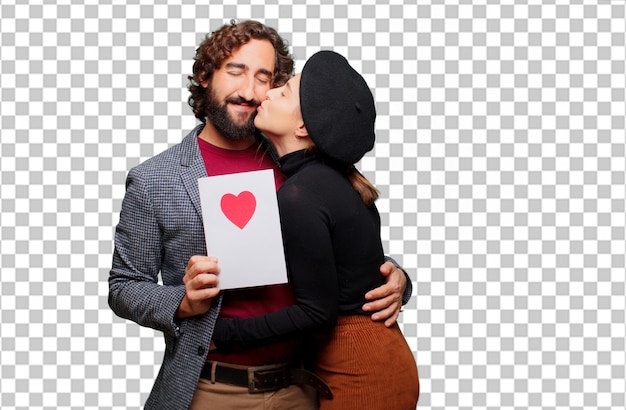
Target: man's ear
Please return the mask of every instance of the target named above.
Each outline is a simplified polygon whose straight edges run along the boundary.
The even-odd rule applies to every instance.
[[[203,88],[207,88],[209,81],[207,80],[203,80],[205,81],[200,82],[200,84]]]

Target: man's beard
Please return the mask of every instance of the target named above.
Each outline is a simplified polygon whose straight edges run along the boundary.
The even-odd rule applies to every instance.
[[[228,103],[238,104],[247,103],[252,106],[256,107],[261,104],[255,100],[248,101],[242,98],[228,98],[222,103],[216,98],[211,90],[207,90],[209,98],[208,99],[206,114],[207,118],[215,128],[219,132],[227,139],[233,141],[239,141],[248,138],[254,134],[256,130],[254,123],[254,119],[257,113],[256,111],[249,114],[239,114],[240,116],[249,115],[249,117],[242,125],[238,125],[231,117],[231,115],[228,111]]]

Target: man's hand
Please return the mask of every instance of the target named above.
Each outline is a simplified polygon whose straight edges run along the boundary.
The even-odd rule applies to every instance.
[[[195,255],[190,258],[183,279],[185,286],[186,292],[176,312],[176,318],[181,319],[206,313],[210,308],[213,298],[217,296],[219,292],[217,274],[219,274],[219,268],[217,258],[213,257]]]
[[[404,271],[397,267],[391,262],[385,262],[380,269],[381,274],[386,276],[386,283],[371,291],[366,294],[365,298],[370,301],[363,306],[363,310],[367,312],[374,312],[371,316],[372,320],[377,321],[385,321],[385,326],[390,327],[395,323],[399,315],[402,304],[402,300],[407,281]]]

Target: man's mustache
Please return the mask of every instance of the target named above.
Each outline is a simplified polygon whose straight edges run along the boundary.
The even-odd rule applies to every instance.
[[[248,105],[253,107],[257,107],[260,105],[260,101],[255,99],[249,100],[247,100],[241,97],[233,97],[231,98],[227,98],[225,101],[228,103],[236,104],[241,105]]]

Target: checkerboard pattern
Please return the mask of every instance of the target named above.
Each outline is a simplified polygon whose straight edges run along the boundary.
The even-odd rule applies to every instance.
[[[147,397],[163,356],[162,335],[115,317],[106,305],[113,238],[128,169],[179,141],[196,123],[187,105],[187,79],[195,49],[205,34],[234,19],[256,19],[276,28],[289,42],[299,70],[310,54],[330,47],[346,56],[372,87],[378,104],[377,145],[359,166],[380,189],[385,251],[400,260],[414,281],[415,293],[399,320],[418,361],[422,385],[419,409],[623,409],[626,405],[626,134],[626,20],[623,0],[477,1],[326,0],[318,1],[146,1],[8,0],[0,5],[0,105],[1,139],[0,243],[1,283],[0,408],[5,409],[123,409],[140,407]]]

